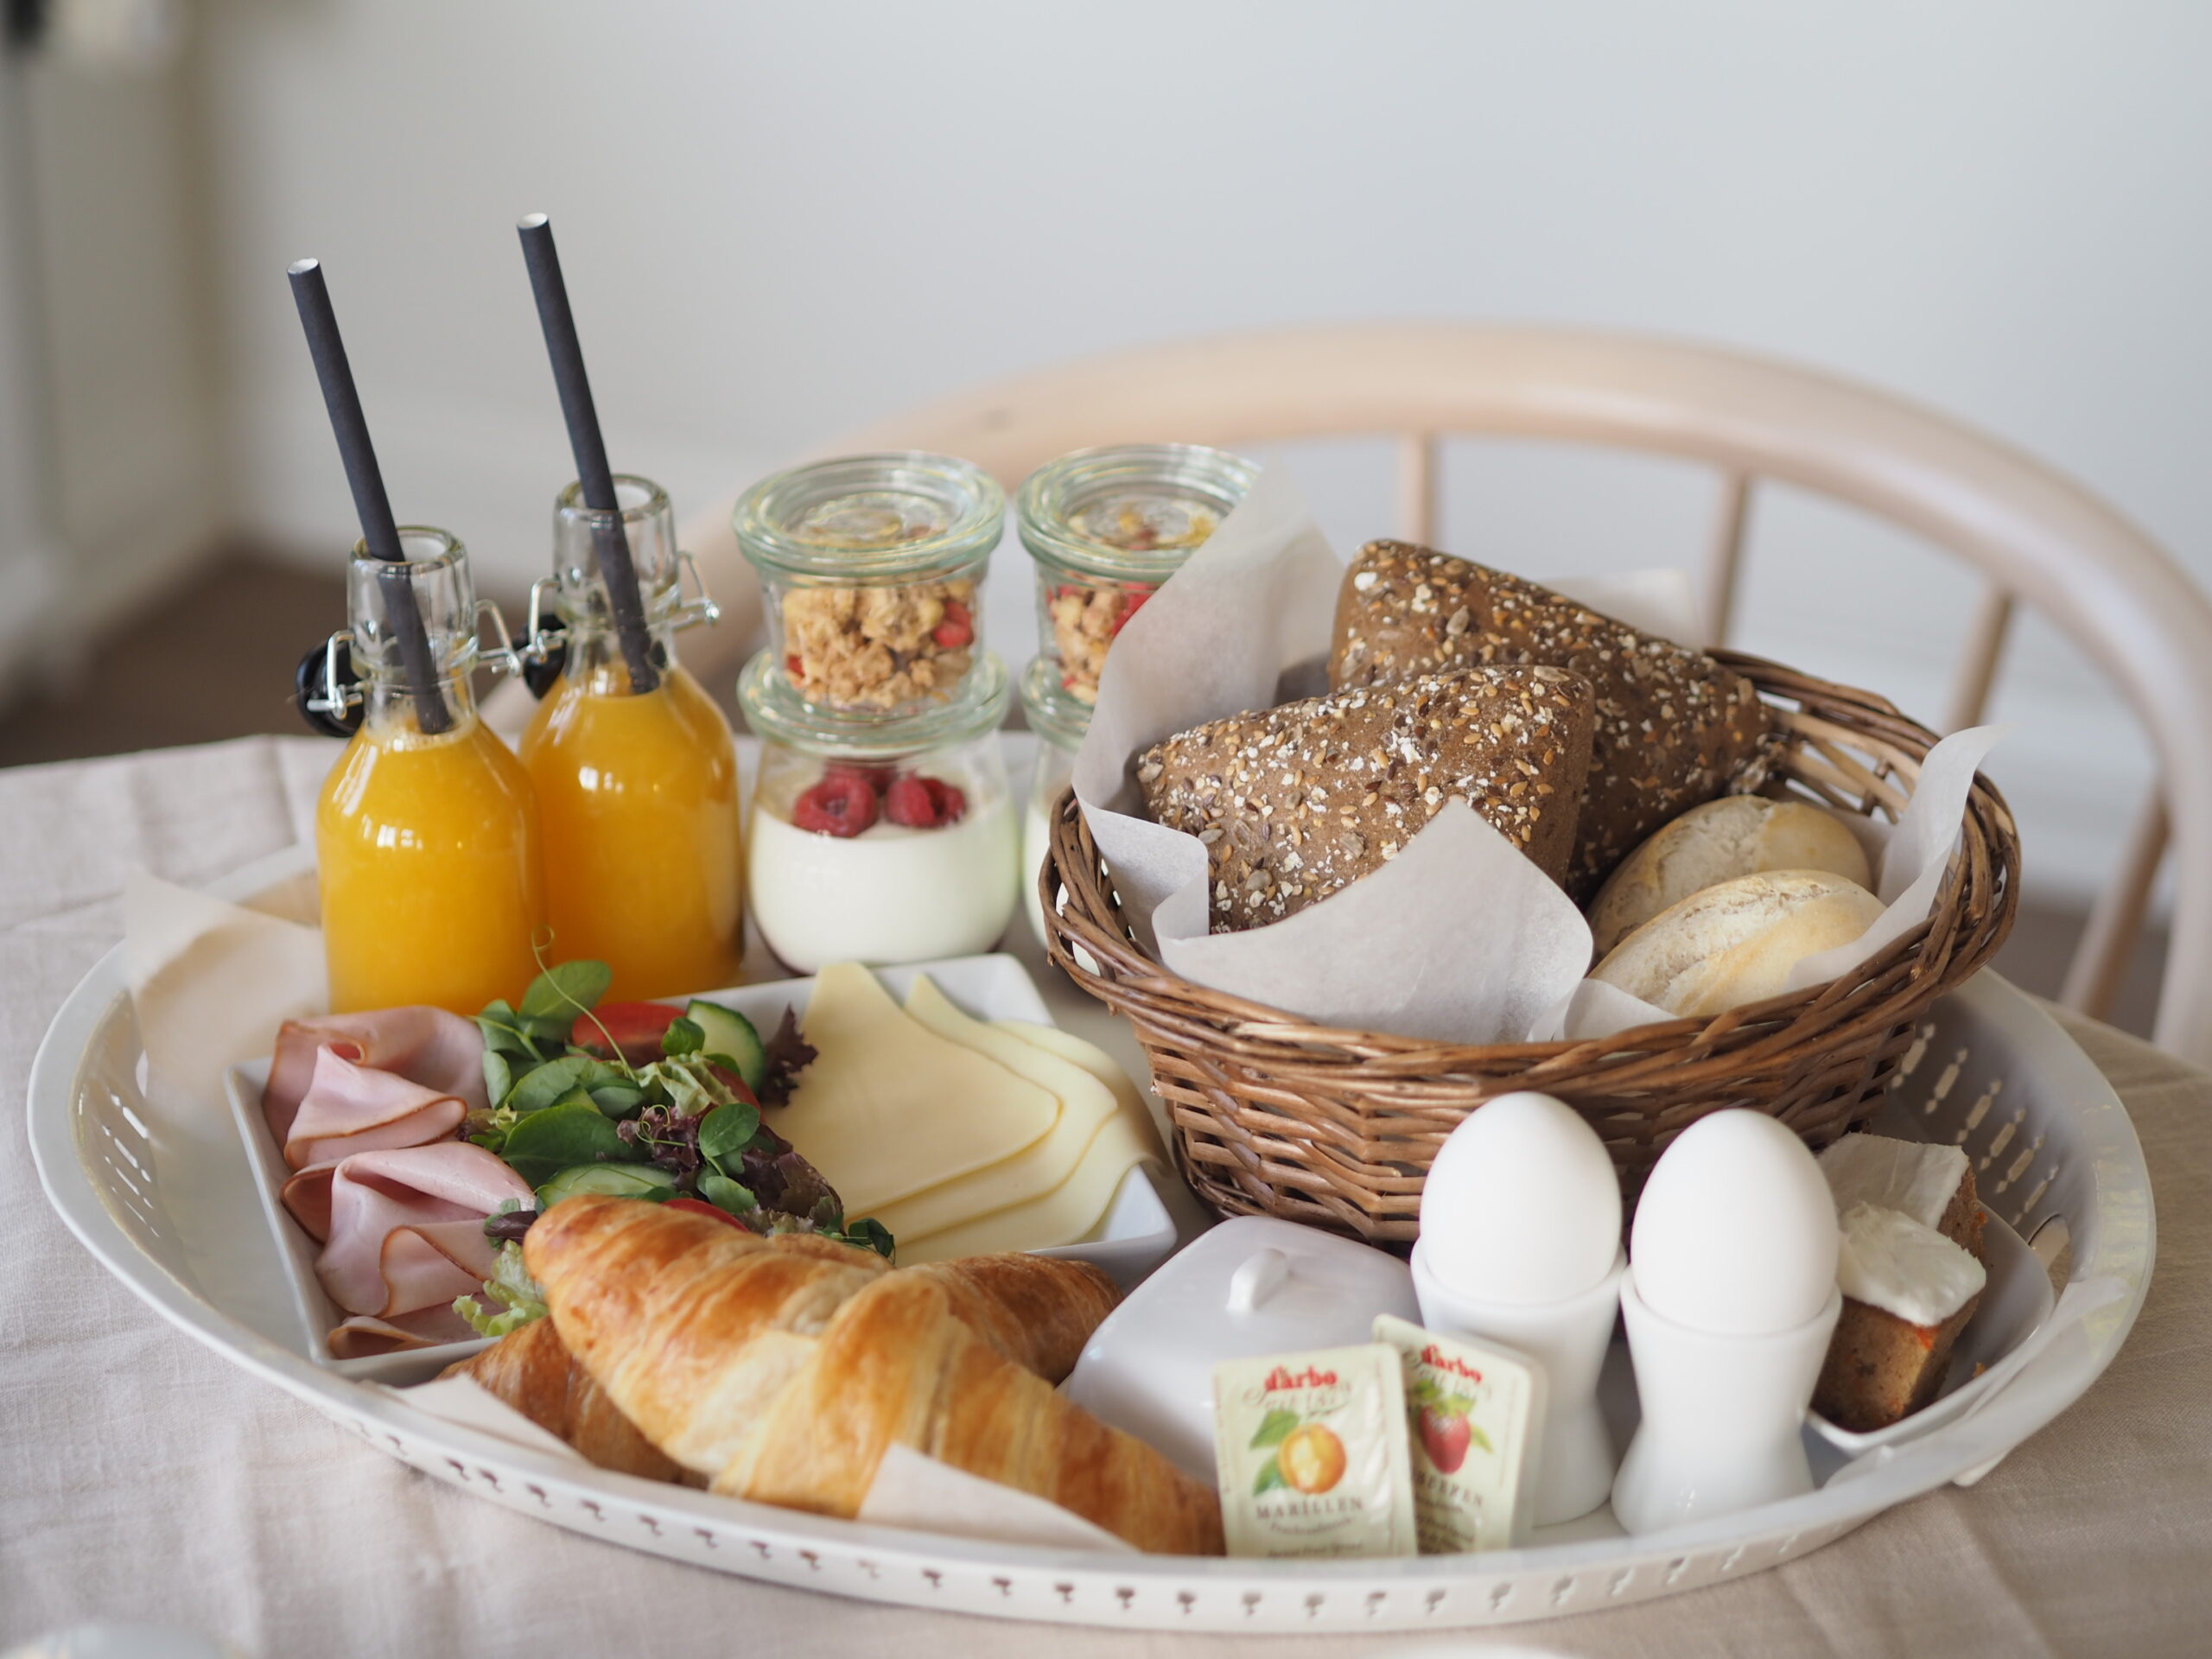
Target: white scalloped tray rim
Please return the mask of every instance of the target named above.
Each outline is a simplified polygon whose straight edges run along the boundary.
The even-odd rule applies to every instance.
[[[1810,1553],[1890,1508],[1953,1481],[1969,1484],[2085,1393],[2118,1351],[2146,1294],[2155,1248],[2148,1173],[2131,1123],[2107,1081],[2048,1014],[1999,977],[1986,972],[1953,995],[1962,1013],[2059,1090],[2084,1133],[2099,1212],[2074,1224],[2075,1274],[2056,1315],[2018,1355],[2012,1376],[1969,1411],[1916,1439],[1874,1447],[1802,1497],[1640,1537],[1599,1536],[1462,1557],[1279,1562],[1086,1554],[865,1526],[574,1465],[413,1409],[398,1391],[335,1376],[221,1313],[137,1247],[110,1210],[81,1157],[77,1137],[79,1088],[91,1042],[127,995],[120,945],[94,965],[58,1012],[33,1062],[27,1111],[33,1159],[54,1208],[93,1255],[160,1315],[230,1360],[351,1427],[371,1445],[434,1477],[579,1533],[728,1573],[927,1610],[1102,1627],[1259,1633],[1446,1629],[1518,1622],[1625,1605],[1739,1577]],[[296,848],[240,869],[209,891],[245,899],[308,867]]]

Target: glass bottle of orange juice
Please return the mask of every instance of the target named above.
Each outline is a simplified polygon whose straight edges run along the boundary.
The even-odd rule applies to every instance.
[[[532,625],[535,649],[563,651],[561,669],[523,738],[519,753],[536,787],[544,832],[548,912],[554,959],[594,958],[609,964],[613,1000],[646,1000],[734,985],[742,953],[741,857],[735,749],[728,721],[676,658],[672,636],[678,626],[714,617],[711,603],[683,599],[669,497],[649,479],[615,474],[616,510],[584,506],[580,485],[571,484],[556,502],[554,575],[549,583],[560,620],[560,643]],[[638,580],[659,683],[639,692],[620,646],[596,547],[620,523]]]
[[[334,1012],[425,1003],[472,1014],[492,999],[517,996],[536,975],[532,937],[544,922],[538,817],[529,778],[516,757],[478,718],[469,677],[477,664],[477,602],[463,544],[443,531],[410,525],[399,531],[404,563],[380,562],[358,543],[348,568],[350,632],[344,636],[360,679],[361,722],[325,783],[317,806],[316,843],[331,1003]],[[427,639],[428,656],[410,673],[400,629],[410,626],[406,595]]]

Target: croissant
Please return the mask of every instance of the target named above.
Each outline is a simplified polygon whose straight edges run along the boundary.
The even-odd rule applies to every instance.
[[[658,1480],[676,1481],[685,1472],[647,1440],[570,1356],[550,1320],[541,1319],[520,1328],[471,1357],[449,1367],[443,1376],[467,1376],[543,1428],[571,1445],[590,1462],[601,1467]]]
[[[1142,1443],[1096,1421],[963,1321],[955,1305],[988,1299],[987,1283],[1018,1284],[1019,1305],[985,1318],[1001,1341],[1024,1342],[1022,1306],[1041,1313],[1048,1279],[1069,1266],[964,1268],[965,1272],[887,1270],[863,1252],[805,1235],[764,1239],[702,1217],[638,1201],[580,1194],[547,1211],[524,1237],[525,1266],[542,1287],[561,1339],[604,1393],[656,1448],[723,1493],[848,1518],[857,1513],[887,1448],[896,1441],[965,1471],[1057,1503],[1145,1551],[1220,1554],[1224,1543],[1217,1497]],[[1053,1331],[1037,1346],[1066,1350],[1064,1334]]]
[[[1119,1299],[1119,1290],[1109,1277],[1088,1263],[1012,1254],[985,1255],[931,1264],[908,1270],[931,1278],[944,1288],[956,1317],[1006,1356],[1053,1383],[1071,1371],[1091,1333]],[[443,1373],[466,1376],[602,1468],[674,1482],[686,1472],[646,1440],[569,1351],[551,1319],[540,1319],[518,1330]],[[885,1271],[883,1259],[869,1255],[852,1264]]]

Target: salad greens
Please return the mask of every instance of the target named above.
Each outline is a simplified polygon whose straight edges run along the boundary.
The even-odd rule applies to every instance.
[[[697,999],[640,1038],[636,1016],[652,1007],[625,1004],[607,1013],[626,1033],[620,1041],[595,1011],[612,982],[609,969],[596,961],[570,961],[546,967],[516,1004],[495,1000],[475,1017],[485,1040],[483,1065],[491,1109],[471,1113],[464,1131],[471,1141],[499,1155],[535,1189],[539,1211],[577,1192],[609,1192],[654,1200],[696,1196],[757,1232],[811,1230],[892,1255],[891,1235],[872,1219],[847,1223],[841,1200],[818,1171],[761,1120],[761,1099],[785,1100],[795,1074],[815,1058],[789,1008],[767,1043],[739,1012]],[[527,1216],[491,1217],[487,1235],[511,1242],[527,1226]]]
[[[511,1241],[501,1244],[491,1277],[485,1281],[484,1291],[500,1308],[495,1313],[473,1295],[459,1298],[453,1306],[480,1336],[501,1338],[546,1315],[543,1289],[530,1277],[524,1267],[520,1244]]]

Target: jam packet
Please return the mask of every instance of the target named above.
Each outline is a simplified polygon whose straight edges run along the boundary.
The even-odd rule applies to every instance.
[[[1440,1337],[1395,1316],[1378,1315],[1372,1334],[1402,1362],[1419,1548],[1421,1554],[1458,1554],[1526,1542],[1532,1523],[1535,1483],[1530,1464],[1541,1430],[1547,1382],[1541,1366],[1504,1347],[1462,1337]]]
[[[1411,1465],[1401,1361],[1392,1347],[1370,1344],[1274,1357],[1225,1361],[1214,1368],[1217,1467],[1229,1554],[1247,1557],[1410,1556],[1416,1549]]]

